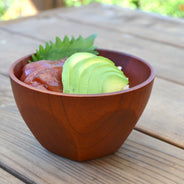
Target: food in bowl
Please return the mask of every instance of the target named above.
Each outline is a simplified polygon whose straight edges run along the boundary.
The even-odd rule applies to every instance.
[[[47,90],[58,92],[62,92],[63,91],[63,87],[61,77],[62,69],[65,59],[62,59],[54,61],[47,60],[43,60],[36,62],[28,63],[23,67],[22,71],[23,71],[21,76],[20,79],[20,80],[29,85],[38,89]]]
[[[28,61],[31,62],[23,67],[23,72],[21,79],[23,82],[39,89],[48,90],[67,93],[72,94],[95,94],[113,92],[122,90],[127,89],[129,81],[122,71],[122,70],[116,67],[113,61],[105,57],[97,55],[98,53],[93,45],[94,40],[97,35],[91,35],[85,39],[80,36],[77,40],[73,37],[70,42],[66,35],[63,41],[56,37],[56,43],[51,42],[50,46],[46,41],[46,47],[40,46],[40,48],[37,52],[36,55],[32,55],[32,60]],[[86,45],[85,49],[82,47]]]
[[[39,89],[25,83],[20,80],[24,68],[33,57],[30,55],[26,56],[19,59],[12,64],[9,70],[9,75],[14,96],[17,106],[22,117],[32,133],[42,146],[48,150],[63,157],[78,161],[90,160],[114,153],[119,149],[135,126],[142,113],[145,108],[150,96],[155,75],[153,67],[148,63],[143,60],[125,53],[101,49],[97,49],[98,55],[112,60],[116,66],[122,67],[125,76],[128,76],[130,88],[125,90],[107,93],[93,94],[71,94]]]

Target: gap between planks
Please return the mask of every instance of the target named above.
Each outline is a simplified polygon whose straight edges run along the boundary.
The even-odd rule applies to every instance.
[[[22,181],[16,177],[15,177],[8,172],[1,168],[1,165],[0,168],[0,183],[3,184],[24,184],[26,183]]]
[[[4,73],[0,72],[0,76],[1,75],[5,77],[8,77],[9,79],[9,74],[8,73]]]
[[[27,38],[32,39],[45,43],[45,40],[37,38],[38,37],[31,36],[27,34],[21,33],[14,31],[11,30],[4,27],[1,27],[0,25],[0,30],[7,32],[11,34],[17,35],[18,36],[22,36]]]
[[[132,152],[132,155],[127,155],[126,152],[129,151],[133,151],[131,147],[133,143],[134,144],[137,145],[137,143],[130,139],[128,145],[130,146],[130,150],[127,150],[126,146],[124,146],[124,148],[115,154],[117,156],[111,156],[100,159],[94,160],[87,162],[79,163],[81,167],[83,168],[89,166],[87,165],[91,165],[90,168],[91,170],[91,167],[95,167],[96,165],[105,172],[109,172],[109,170],[100,166],[101,165],[103,166],[104,165],[99,163],[103,163],[108,164],[108,161],[111,165],[111,159],[114,159],[118,161],[116,166],[114,167],[117,167],[117,171],[113,174],[115,174],[122,177],[123,176],[119,175],[118,169],[123,169],[119,162],[117,158],[124,159],[125,159],[124,164],[128,167],[139,172],[139,171],[140,170],[135,168],[136,164],[131,166],[129,166],[129,161],[127,161],[126,157],[130,158],[137,160],[137,162],[145,163],[138,159],[138,156],[136,159],[136,157],[134,158],[134,153],[140,154],[142,153]],[[7,172],[25,183],[30,184],[36,184],[37,182],[35,181],[30,179],[31,177],[23,175],[23,173],[21,173],[19,169],[16,170],[10,166],[0,161],[0,168],[4,169]],[[75,162],[68,160],[65,161],[67,162],[63,161],[67,164],[69,164],[69,170],[72,165],[70,164],[74,164],[76,166],[77,163],[78,165],[78,162]],[[146,156],[147,152],[147,148],[143,146],[146,152],[145,153],[146,158],[148,159],[150,158]],[[148,172],[146,176],[147,177],[149,177],[149,172]],[[142,133],[140,133],[140,135],[145,135]],[[122,156],[122,150],[124,150]],[[161,182],[163,180],[157,180]],[[50,156],[52,157],[53,155],[51,154]],[[158,160],[159,162],[159,158],[158,156]],[[162,175],[159,177],[163,177]],[[142,167],[145,169],[147,168]],[[165,173],[164,169],[163,172]],[[134,130],[135,132],[137,131],[135,130]],[[134,163],[133,161],[132,164]],[[75,166],[74,169],[76,168]],[[121,177],[120,179],[122,179]],[[141,165],[140,166],[141,168]]]
[[[17,179],[23,182],[23,183],[30,184],[36,184],[36,183],[25,176],[24,176],[20,173],[4,164],[0,161],[0,169],[2,169],[6,172],[13,176]]]
[[[169,78],[158,75],[154,76],[157,77],[159,79],[161,79],[169,82],[174,83],[178,85],[184,86],[184,83],[173,80],[169,79]]]
[[[133,129],[135,130],[149,136],[157,139],[161,141],[169,144],[179,148],[184,149],[184,145],[181,143],[177,141],[174,141],[170,138],[165,136],[161,136],[161,135],[151,131],[152,130],[149,130],[145,128],[139,127],[141,126],[137,126]]]

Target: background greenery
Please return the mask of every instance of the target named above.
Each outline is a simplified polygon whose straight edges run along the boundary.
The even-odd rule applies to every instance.
[[[10,6],[10,1],[9,0],[5,1],[6,0],[0,0],[0,16],[1,18],[3,14],[7,11],[9,6]]]
[[[175,17],[179,17],[184,18],[184,0],[64,0],[65,7],[66,6],[79,6],[88,4],[94,2],[98,2],[103,3],[112,4],[124,7],[136,9],[139,9],[143,11],[159,13],[159,14],[172,16]],[[21,6],[21,1],[24,1],[22,0],[0,0],[0,19],[3,19],[3,15],[8,11],[12,4],[12,3],[16,1],[16,6]],[[14,18],[16,17],[11,17]]]

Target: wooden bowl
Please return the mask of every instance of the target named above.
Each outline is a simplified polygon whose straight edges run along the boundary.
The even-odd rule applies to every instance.
[[[61,156],[77,161],[81,161],[93,159],[113,153],[117,151],[129,135],[142,113],[149,99],[155,75],[152,67],[146,62],[132,56],[122,53],[114,51],[103,50],[99,49],[99,54],[113,60],[117,66],[122,66],[125,75],[128,76],[130,83],[130,89],[124,90],[117,92],[102,94],[85,95],[67,94],[55,92],[48,92],[36,89],[24,83],[19,80],[22,73],[22,69],[29,59],[30,59],[31,55],[21,58],[11,65],[9,72],[14,97],[19,110],[25,122],[33,134],[43,147]]]

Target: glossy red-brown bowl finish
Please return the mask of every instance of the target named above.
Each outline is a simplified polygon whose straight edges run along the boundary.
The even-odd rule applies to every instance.
[[[43,147],[59,155],[73,160],[82,161],[96,158],[113,153],[118,150],[131,132],[142,113],[150,96],[151,91],[155,75],[152,67],[148,63],[129,55],[119,52],[104,50],[99,50],[99,54],[113,60],[117,66],[122,66],[124,73],[128,76],[130,83],[130,89],[122,91],[111,93],[91,95],[78,95],[53,92],[48,92],[36,89],[20,81],[19,79],[22,73],[22,68],[30,58],[30,56],[23,57],[13,63],[9,71],[13,93],[19,110],[25,122],[33,134]]]

